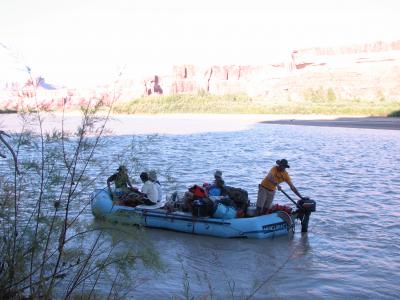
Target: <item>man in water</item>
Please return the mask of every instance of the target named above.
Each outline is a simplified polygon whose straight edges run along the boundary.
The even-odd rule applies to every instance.
[[[260,215],[264,213],[265,210],[270,208],[273,201],[275,195],[276,189],[281,190],[280,183],[285,182],[289,185],[290,188],[299,198],[304,199],[293,184],[289,175],[286,169],[290,167],[286,159],[276,160],[276,165],[273,167],[271,169],[265,178],[264,178],[259,186],[256,208],[256,215]]]

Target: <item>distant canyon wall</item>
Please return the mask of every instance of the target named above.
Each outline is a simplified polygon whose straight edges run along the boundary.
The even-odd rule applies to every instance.
[[[272,64],[252,66],[243,66],[233,65],[202,67],[191,65],[185,65],[175,66],[171,76],[161,77],[161,85],[166,84],[168,94],[207,92],[215,94],[240,93],[245,93],[249,95],[262,97],[268,100],[278,100],[283,97],[300,100],[309,89],[323,89],[335,91],[337,97],[344,98],[371,98],[382,97],[400,99],[400,41],[388,43],[380,42],[336,48],[315,48],[295,50],[288,54],[286,60]]]
[[[332,48],[319,48],[299,49],[288,52],[285,60],[270,64],[250,65],[219,65],[201,66],[192,64],[178,65],[174,66],[169,74],[150,74],[141,78],[121,80],[117,84],[117,93],[114,97],[113,86],[103,86],[90,89],[76,89],[66,88],[49,90],[44,84],[40,85],[36,91],[38,100],[49,107],[74,106],[82,105],[93,99],[101,99],[106,103],[110,103],[116,98],[120,101],[125,101],[152,94],[158,94],[171,95],[185,93],[195,94],[199,93],[224,94],[244,93],[258,98],[267,102],[285,100],[301,101],[311,93],[320,91],[333,93],[335,98],[346,99],[385,99],[400,100],[400,40],[388,43],[380,42],[351,46]],[[29,85],[16,83],[3,88],[0,97],[0,108],[6,108],[11,109],[20,107],[32,100],[29,96],[33,91]]]

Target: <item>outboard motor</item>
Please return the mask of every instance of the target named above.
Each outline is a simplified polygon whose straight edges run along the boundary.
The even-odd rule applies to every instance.
[[[311,213],[316,211],[316,203],[313,199],[305,198],[300,200],[297,203],[299,208],[298,217],[301,221],[302,228],[301,232],[307,232],[308,230],[308,226],[309,220]]]

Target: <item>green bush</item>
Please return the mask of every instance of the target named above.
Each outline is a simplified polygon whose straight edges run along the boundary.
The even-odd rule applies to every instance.
[[[263,98],[251,97],[245,94],[215,95],[202,91],[197,94],[179,94],[175,95],[142,97],[123,103],[117,103],[114,108],[114,113],[137,114],[159,114],[178,113],[243,114],[339,114],[384,116],[398,108],[398,102],[394,101],[379,101],[379,99],[369,100],[358,98],[347,99],[342,99],[337,96],[332,88],[324,89],[321,87],[317,89],[309,89],[303,92],[303,100],[295,101],[287,97],[283,99],[273,100]]]
[[[303,96],[304,100],[312,102],[331,102],[336,101],[337,97],[333,89],[334,88],[329,88],[326,90],[322,87],[320,87],[316,89],[312,88],[307,89],[303,92]]]
[[[82,221],[82,215],[90,202],[88,195],[95,185],[96,177],[104,174],[91,175],[90,169],[101,170],[101,159],[98,155],[105,144],[102,139],[109,114],[98,114],[101,104],[101,99],[97,99],[81,109],[81,123],[75,133],[55,130],[49,133],[45,132],[45,118],[41,109],[37,106],[34,111],[22,112],[17,115],[21,118],[23,131],[17,134],[7,134],[0,130],[0,136],[5,134],[0,140],[13,155],[1,155],[0,181],[0,299],[63,299],[72,298],[81,299],[93,297],[102,276],[110,276],[110,282],[116,282],[109,287],[109,295],[132,286],[132,271],[139,262],[156,270],[161,267],[158,255],[151,247],[142,247],[141,252],[126,245],[126,236],[137,237],[136,241],[144,243],[140,229],[131,229],[107,228],[107,224],[88,224]],[[118,236],[111,241],[107,241],[107,230],[118,231]],[[29,132],[30,126],[37,126],[38,132]],[[125,280],[118,280],[121,275]]]
[[[394,111],[388,114],[387,116],[390,117],[400,117],[400,110],[396,110],[398,111]]]
[[[0,114],[12,113],[16,113],[17,111],[16,110],[4,109],[0,109]]]
[[[119,113],[126,113],[130,114],[141,113],[151,113],[155,114],[162,113],[266,113],[265,107],[255,100],[245,94],[212,95],[201,90],[197,95],[189,94],[182,94],[163,96],[154,96],[137,98],[125,103],[116,104],[114,108],[114,112]]]
[[[326,94],[323,88],[321,87],[320,87],[317,89],[309,88],[303,92],[303,96],[306,101],[317,102],[322,102],[325,100],[326,96]]]
[[[331,88],[330,87],[327,91],[327,100],[331,102],[336,101],[337,98],[335,93],[333,89]]]

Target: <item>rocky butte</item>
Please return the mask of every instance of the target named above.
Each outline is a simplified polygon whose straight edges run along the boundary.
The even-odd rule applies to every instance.
[[[185,93],[195,93],[228,94],[245,93],[251,96],[255,96],[267,101],[292,100],[301,100],[307,91],[323,90],[327,91],[331,90],[334,96],[343,99],[400,99],[400,40],[391,42],[378,41],[373,43],[332,48],[316,48],[290,50],[286,60],[270,64],[250,65],[218,65],[202,66],[190,64],[172,66],[170,74],[145,74],[140,78],[124,79],[116,83],[119,94],[119,101],[126,101],[138,97],[154,94],[162,94],[167,95]],[[64,102],[73,107],[83,104],[95,97],[103,98],[105,102],[113,100],[110,91],[114,86],[99,86],[91,89],[57,88],[45,82],[44,78],[37,78],[35,82],[0,82],[1,97],[0,102],[0,109],[18,109],[22,104],[29,105],[30,97],[33,83],[38,84],[37,97],[41,103],[51,108],[60,107]]]

